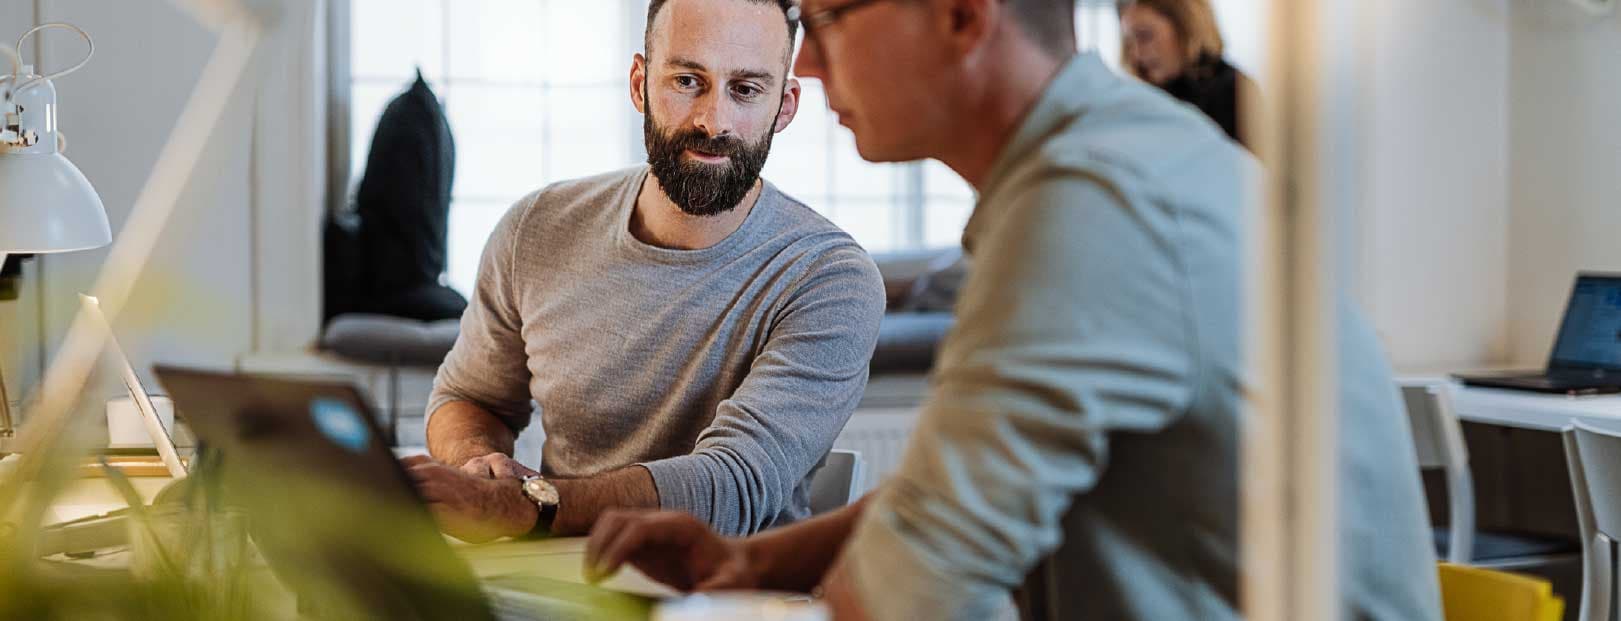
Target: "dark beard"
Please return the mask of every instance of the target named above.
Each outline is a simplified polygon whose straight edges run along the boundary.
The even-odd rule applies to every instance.
[[[768,130],[763,138],[751,145],[733,136],[710,137],[703,131],[695,128],[670,134],[659,130],[649,106],[644,122],[644,136],[650,168],[664,194],[685,213],[695,216],[715,216],[735,209],[757,182],[771,148],[774,132]],[[683,152],[689,150],[729,157],[724,165],[706,164],[687,158]]]

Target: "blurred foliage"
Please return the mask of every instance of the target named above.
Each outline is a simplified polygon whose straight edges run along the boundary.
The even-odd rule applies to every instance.
[[[129,545],[88,559],[40,558],[37,553],[48,527],[41,522],[46,509],[71,482],[90,451],[91,425],[70,422],[52,433],[31,460],[12,459],[0,471],[0,620],[191,620],[253,621],[273,619],[489,619],[491,607],[464,560],[445,542],[423,506],[391,494],[336,484],[336,478],[295,475],[316,469],[238,460],[227,464],[218,451],[199,454],[186,481],[166,487],[151,506],[144,504],[133,486],[116,470],[107,468],[107,480],[126,501]],[[542,618],[647,619],[649,604],[644,600],[574,584],[554,584],[541,599],[560,613]]]

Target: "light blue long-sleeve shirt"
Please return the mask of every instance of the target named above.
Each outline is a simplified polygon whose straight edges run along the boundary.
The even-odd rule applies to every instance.
[[[1070,60],[1033,109],[994,165],[964,237],[975,266],[958,305],[959,321],[937,360],[935,386],[902,465],[868,510],[845,550],[860,597],[876,619],[982,619],[1015,587],[1026,619],[1238,619],[1240,429],[1256,386],[1241,351],[1242,208],[1256,164],[1207,119],[1146,85],[1116,76],[1091,54]],[[1434,558],[1409,434],[1390,374],[1372,337],[1349,308],[1341,311],[1342,507],[1346,608],[1353,618],[1419,620],[1439,618]]]

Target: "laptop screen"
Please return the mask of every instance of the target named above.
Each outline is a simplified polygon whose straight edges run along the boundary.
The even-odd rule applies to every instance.
[[[1621,275],[1613,276],[1581,275],[1576,281],[1551,358],[1550,367],[1596,367],[1621,370]]]

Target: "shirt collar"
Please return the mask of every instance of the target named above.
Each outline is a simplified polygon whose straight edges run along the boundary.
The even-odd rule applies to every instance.
[[[1107,81],[1115,77],[1096,53],[1087,52],[1071,57],[1043,92],[1000,153],[986,178],[979,202],[964,232],[964,246],[971,250],[971,239],[985,224],[981,221],[986,215],[986,204],[993,201],[1002,184],[1036,151],[1098,97]]]

